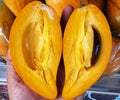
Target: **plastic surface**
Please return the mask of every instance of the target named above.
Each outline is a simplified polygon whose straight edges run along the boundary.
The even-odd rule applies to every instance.
[[[6,73],[6,65],[4,60],[0,57],[0,100],[9,100],[8,97],[7,83],[5,82],[7,82]]]
[[[112,52],[110,60],[107,68],[105,72],[104,71],[104,76],[109,75],[110,75],[119,71],[120,69],[120,40],[116,38],[113,38],[112,43]]]

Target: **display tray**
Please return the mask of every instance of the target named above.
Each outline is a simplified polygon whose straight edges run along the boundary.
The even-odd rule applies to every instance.
[[[120,100],[120,94],[119,93],[107,92],[93,91],[87,91],[84,96],[84,100]]]
[[[116,93],[120,93],[120,73],[118,73],[120,72],[116,73],[112,75],[104,77],[103,77],[96,82],[97,83],[93,85],[90,89],[91,91],[95,91],[108,92]]]

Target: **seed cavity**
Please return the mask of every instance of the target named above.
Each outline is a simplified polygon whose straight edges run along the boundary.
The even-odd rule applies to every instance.
[[[47,20],[46,22],[44,18],[43,17],[43,13],[39,10],[41,9],[37,9],[34,15],[34,19],[30,20],[29,24],[26,28],[24,33],[23,42],[23,51],[25,59],[29,67],[33,70],[37,70],[41,68],[41,67],[44,68],[48,67],[51,59],[50,57],[52,56],[53,58],[54,54],[53,52],[54,52],[52,43],[52,39],[49,32],[49,26],[47,24]]]
[[[93,27],[94,35],[94,43],[92,55],[92,59],[91,60],[93,66],[96,62],[97,60],[97,59],[99,56],[100,51],[100,47],[101,43],[100,45],[101,41],[99,34],[99,31]]]
[[[99,32],[94,26],[94,25],[87,24],[85,25],[85,29],[84,33],[77,34],[77,39],[74,40],[73,47],[71,50],[72,50],[71,53],[74,57],[74,62],[75,66],[79,66],[80,71],[81,70],[85,68],[89,68],[94,64],[95,64],[99,56],[100,48],[100,41]]]

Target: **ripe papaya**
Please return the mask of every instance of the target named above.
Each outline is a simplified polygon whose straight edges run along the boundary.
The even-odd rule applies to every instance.
[[[63,57],[65,68],[65,81],[62,93],[62,96],[66,99],[71,99],[82,94],[88,89],[98,80],[105,70],[109,61],[110,56],[111,54],[112,42],[112,38],[110,28],[105,16],[104,15],[98,7],[92,4],[88,4],[90,5],[84,6],[82,7],[75,10],[74,10],[67,23],[64,34],[63,43]],[[93,51],[97,51],[97,53],[95,52]]]
[[[16,71],[23,81],[34,91],[40,95],[46,98],[51,99],[55,98],[57,96],[56,77],[57,71],[59,64],[61,56],[62,50],[62,34],[60,25],[57,14],[54,11],[54,10],[46,5],[39,1],[34,1],[25,6],[15,20],[10,33],[10,53],[13,64]]]

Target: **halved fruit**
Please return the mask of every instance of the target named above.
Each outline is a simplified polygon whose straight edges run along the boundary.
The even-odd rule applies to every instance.
[[[10,52],[12,61],[15,69],[18,74],[29,87],[37,93],[42,96],[46,98],[51,99],[55,98],[57,96],[56,77],[58,67],[61,56],[62,48],[62,35],[61,28],[59,22],[58,17],[54,11],[49,7],[42,3],[38,1],[33,1],[35,2],[30,3],[26,6],[23,9],[20,14],[16,18],[11,30],[10,37]]]
[[[101,11],[95,5],[91,4],[88,5],[77,9],[72,13],[72,14],[69,19],[65,30],[63,41],[63,56],[65,68],[65,82],[62,94],[65,99],[71,99],[82,94],[83,93],[93,85],[100,77],[106,68],[110,57],[112,44],[111,32],[107,21],[105,17]]]
[[[35,0],[3,0],[3,1],[6,5],[15,15],[16,17],[24,7],[24,6],[33,1],[37,1]]]

